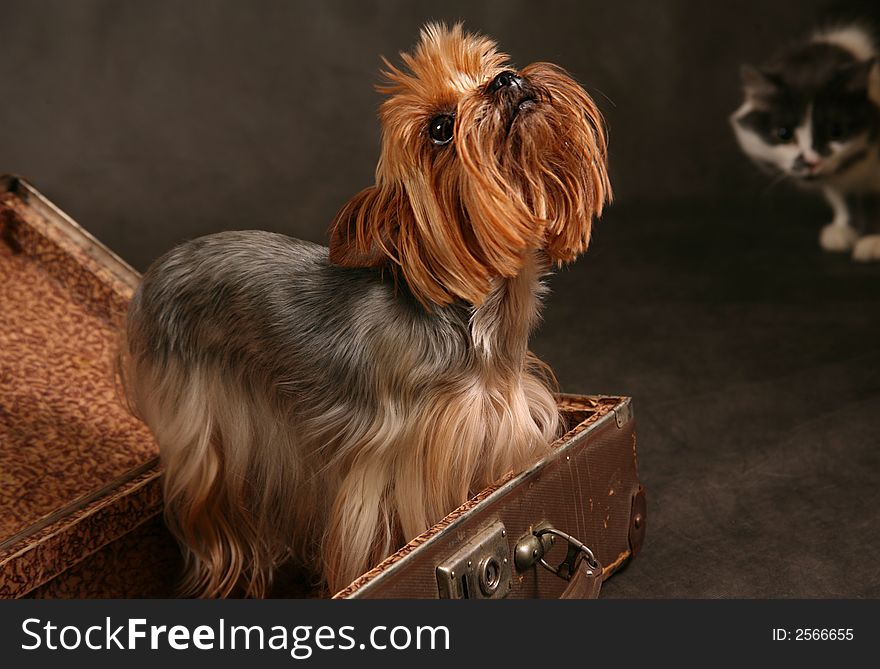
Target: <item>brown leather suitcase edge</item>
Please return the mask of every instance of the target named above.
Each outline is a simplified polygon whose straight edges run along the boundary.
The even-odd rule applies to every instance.
[[[647,516],[645,490],[639,483],[632,401],[626,397],[596,397],[561,395],[558,399],[561,408],[575,426],[557,441],[556,451],[528,470],[485,490],[334,596],[338,598],[436,598],[440,597],[497,598],[560,598],[569,582],[537,564],[521,569],[517,565],[517,545],[547,524],[587,544],[600,562],[603,581],[639,553],[645,536]],[[552,566],[567,554],[563,547],[550,549],[546,561]],[[479,571],[490,565],[493,549],[497,557],[491,578]],[[444,588],[440,582],[450,580],[450,570],[458,588]],[[457,575],[454,563],[462,565]]]

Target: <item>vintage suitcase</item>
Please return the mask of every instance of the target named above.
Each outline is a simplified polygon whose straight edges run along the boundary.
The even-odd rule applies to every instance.
[[[156,447],[146,427],[130,416],[120,401],[114,378],[114,352],[125,308],[139,277],[137,273],[85,232],[24,180],[0,176],[0,530],[0,597],[172,597],[180,565],[179,552],[161,520],[160,470]],[[568,428],[551,456],[477,496],[336,595],[340,598],[411,598],[596,597],[601,582],[639,552],[646,528],[645,496],[638,479],[632,406],[628,398],[561,395],[558,400]],[[273,596],[321,596],[293,577],[280,582]]]

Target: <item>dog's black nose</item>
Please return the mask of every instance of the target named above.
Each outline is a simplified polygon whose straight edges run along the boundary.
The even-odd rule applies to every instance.
[[[510,71],[504,71],[495,77],[490,83],[488,87],[489,92],[495,92],[505,88],[516,87],[521,88],[523,81],[521,77],[514,72]]]

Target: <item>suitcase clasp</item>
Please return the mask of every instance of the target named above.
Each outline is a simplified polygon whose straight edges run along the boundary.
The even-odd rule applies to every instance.
[[[518,571],[526,571],[538,563],[564,580],[569,581],[577,571],[579,559],[585,560],[590,569],[596,571],[601,571],[601,566],[590,548],[576,538],[549,525],[543,523],[531,533],[523,537],[517,544],[515,550],[515,563]],[[545,556],[554,542],[556,536],[567,542],[567,550],[565,558],[556,566],[551,565],[545,560]]]

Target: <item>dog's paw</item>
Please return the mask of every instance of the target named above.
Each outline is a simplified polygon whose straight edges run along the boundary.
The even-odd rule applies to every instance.
[[[857,232],[851,227],[832,223],[827,225],[822,228],[820,236],[820,245],[824,250],[832,252],[843,252],[851,250],[854,246],[858,237]]]
[[[853,260],[864,262],[880,261],[880,233],[873,235],[868,235],[858,240],[855,245],[853,251]]]

